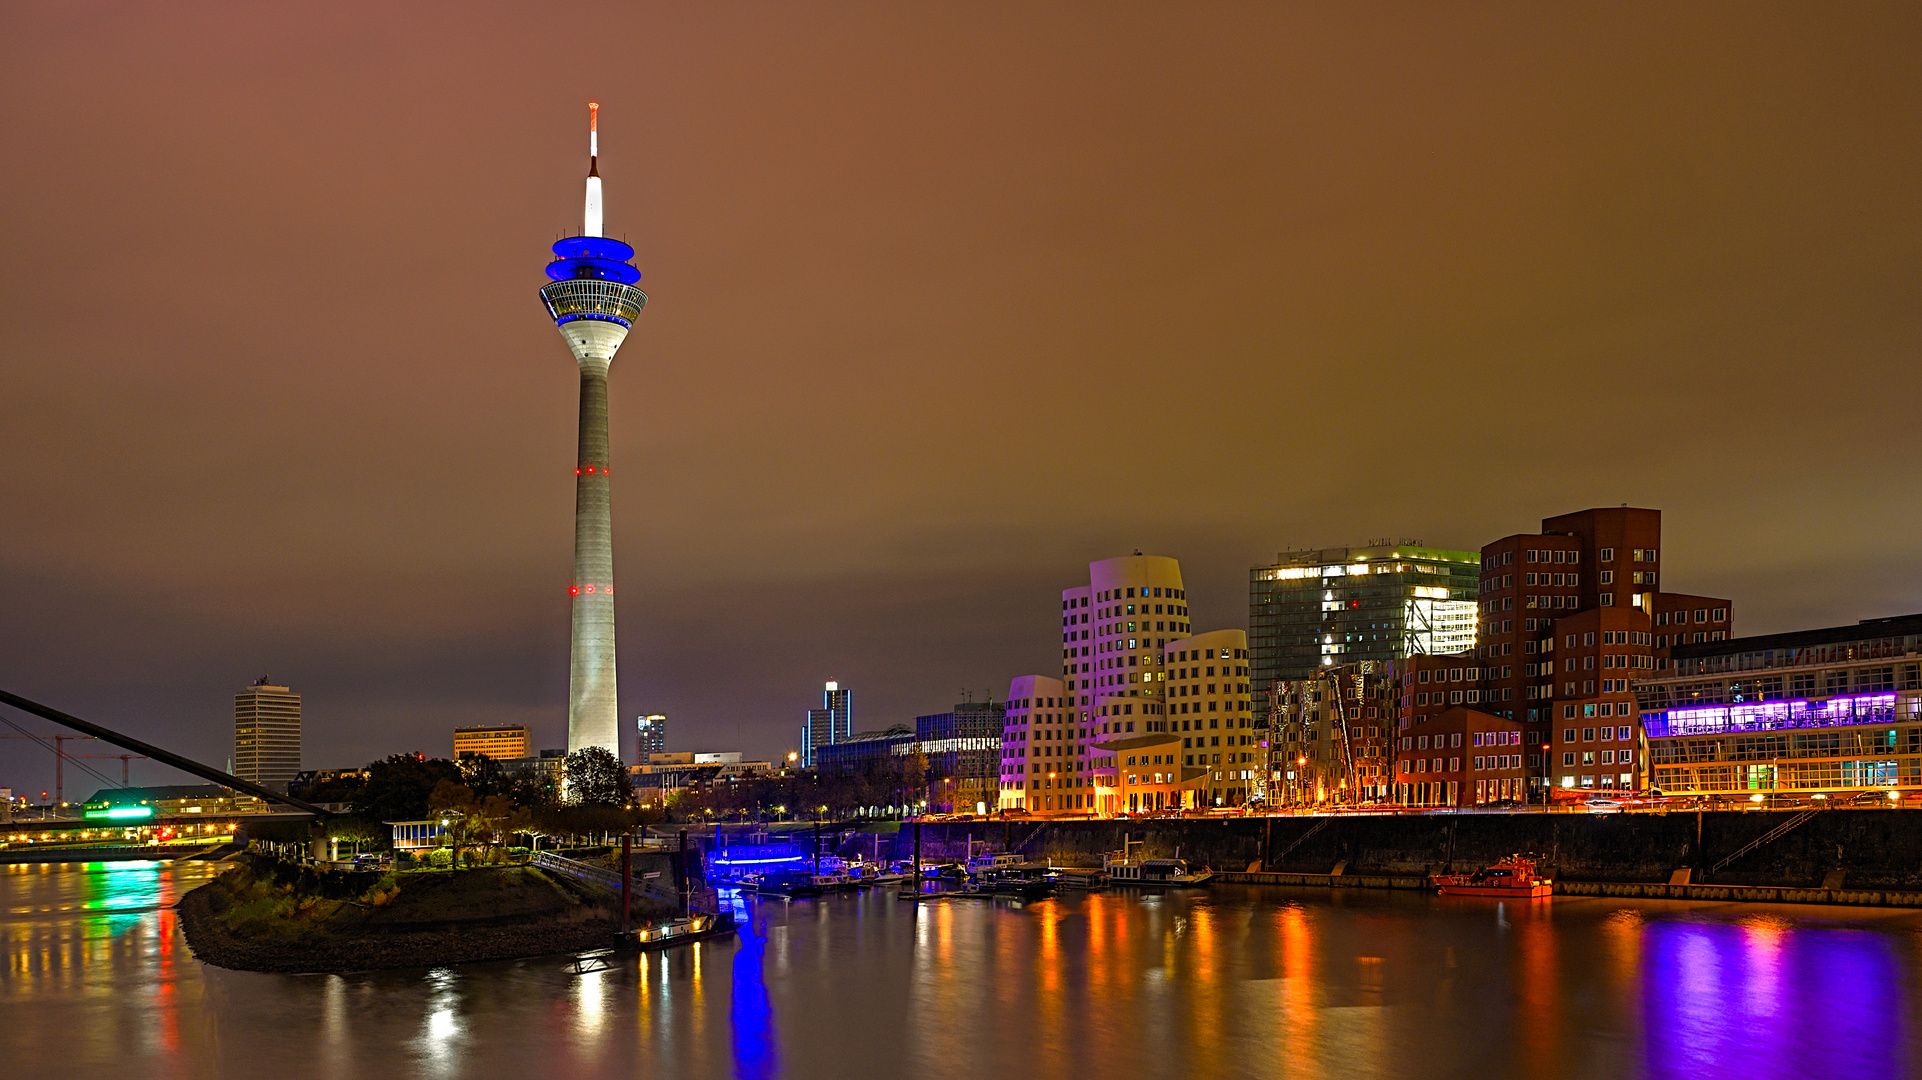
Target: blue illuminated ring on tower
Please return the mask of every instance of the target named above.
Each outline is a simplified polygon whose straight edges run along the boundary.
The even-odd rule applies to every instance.
[[[574,278],[550,282],[540,290],[543,301],[557,325],[579,320],[609,321],[630,328],[647,301],[647,294],[630,284],[594,278]]]
[[[631,285],[636,284],[643,275],[629,263],[634,254],[633,248],[623,242],[604,237],[578,236],[563,239],[552,246],[556,258],[546,267],[546,276],[555,281],[585,278],[615,281]]]

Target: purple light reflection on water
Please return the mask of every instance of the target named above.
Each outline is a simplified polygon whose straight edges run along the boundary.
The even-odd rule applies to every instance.
[[[1643,1021],[1647,1077],[1695,1080],[1705,1077],[1848,1077],[1852,1080],[1892,1080],[1906,1075],[1905,1056],[1912,999],[1889,937],[1848,929],[1787,928],[1773,920],[1757,919],[1738,924],[1655,922],[1647,925],[1643,941]]]

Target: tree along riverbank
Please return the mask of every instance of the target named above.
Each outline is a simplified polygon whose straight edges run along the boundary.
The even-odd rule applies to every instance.
[[[187,894],[178,905],[183,929],[198,960],[237,970],[295,973],[426,967],[574,952],[613,945],[620,926],[619,896],[615,893],[528,866],[402,873],[321,872],[269,858],[249,857],[213,881]],[[671,915],[670,906],[636,895],[633,910],[637,922]]]

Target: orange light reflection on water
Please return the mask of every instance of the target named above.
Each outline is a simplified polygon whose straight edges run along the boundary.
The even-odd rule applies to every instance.
[[[1527,1066],[1546,1075],[1555,1075],[1561,1038],[1558,946],[1550,916],[1550,905],[1545,901],[1523,901],[1503,904],[1505,916],[1510,922],[1515,943],[1518,986],[1520,1038]]]
[[[1314,931],[1308,912],[1299,904],[1289,904],[1278,913],[1277,920],[1281,953],[1280,1022],[1281,1045],[1276,1051],[1286,1054],[1293,1070],[1306,1080],[1315,1080],[1326,1075],[1322,1067],[1320,1019],[1314,983]]]

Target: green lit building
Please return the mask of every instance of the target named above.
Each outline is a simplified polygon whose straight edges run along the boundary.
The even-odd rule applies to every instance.
[[[1274,564],[1251,568],[1249,633],[1254,704],[1258,726],[1265,726],[1273,684],[1278,680],[1304,680],[1322,668],[1365,660],[1390,661],[1411,655],[1457,653],[1475,647],[1480,553],[1384,543],[1377,546],[1282,552]]]

